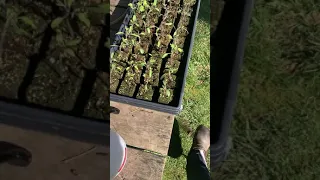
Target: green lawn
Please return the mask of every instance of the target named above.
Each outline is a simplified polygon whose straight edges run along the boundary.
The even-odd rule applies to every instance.
[[[182,154],[178,157],[168,157],[165,168],[163,179],[166,180],[186,180],[186,174],[185,169],[186,163],[186,159],[184,155],[187,155],[192,143],[192,136],[188,136],[185,126],[195,129],[198,125],[203,124],[209,127],[210,125],[210,101],[209,96],[210,86],[210,52],[209,54],[210,46],[210,27],[209,23],[210,11],[209,0],[203,0],[201,4],[201,8],[199,12],[199,17],[197,23],[197,30],[193,49],[188,71],[187,81],[184,94],[183,109],[181,113],[176,117],[180,131],[178,132],[177,136],[181,138]]]
[[[227,161],[218,171],[212,174],[212,179],[217,180],[312,180],[319,179],[320,173],[320,55],[320,1],[312,0],[256,0],[247,42],[243,68],[242,72],[237,104],[232,127],[232,136],[234,140],[234,146]]]

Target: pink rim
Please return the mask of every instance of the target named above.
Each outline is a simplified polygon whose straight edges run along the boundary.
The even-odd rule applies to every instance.
[[[126,162],[127,156],[127,148],[125,148],[125,152],[123,161],[118,171],[119,172],[121,172]]]

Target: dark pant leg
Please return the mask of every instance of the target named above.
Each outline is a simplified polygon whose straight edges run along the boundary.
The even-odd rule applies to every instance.
[[[205,163],[205,158],[204,160],[199,150],[190,150],[190,151],[187,158],[187,167],[186,165],[187,176],[188,180],[210,180],[210,174],[208,169]]]

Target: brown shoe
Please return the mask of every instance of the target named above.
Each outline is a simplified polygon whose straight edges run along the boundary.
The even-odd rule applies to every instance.
[[[196,130],[193,140],[193,144],[191,148],[194,149],[199,150],[203,150],[207,155],[207,152],[210,146],[210,129],[209,129],[203,125],[200,125]]]

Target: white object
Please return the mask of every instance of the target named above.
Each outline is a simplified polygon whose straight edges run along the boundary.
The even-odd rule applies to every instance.
[[[125,165],[127,158],[127,149],[126,144],[122,137],[114,131],[110,130],[110,179],[112,179],[116,177],[122,170]]]

